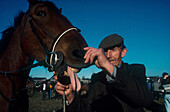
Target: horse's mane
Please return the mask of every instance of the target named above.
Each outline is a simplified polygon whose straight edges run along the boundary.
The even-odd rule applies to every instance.
[[[6,29],[3,31],[2,32],[2,37],[0,41],[0,55],[4,52],[7,46],[8,45],[14,31],[15,31],[16,27],[20,25],[23,17],[25,13],[23,13],[22,11],[15,17],[14,18],[14,24],[10,26]]]

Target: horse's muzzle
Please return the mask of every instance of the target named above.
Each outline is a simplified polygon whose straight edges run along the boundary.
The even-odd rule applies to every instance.
[[[91,62],[85,63],[83,62],[85,61],[84,57],[87,51],[83,50],[74,50],[72,53],[74,57],[77,57],[75,58],[81,62],[83,63],[81,64],[77,67],[74,68],[86,68],[94,64],[94,63],[96,59],[95,57],[92,64],[89,63]],[[74,66],[73,65],[73,67],[74,67]]]

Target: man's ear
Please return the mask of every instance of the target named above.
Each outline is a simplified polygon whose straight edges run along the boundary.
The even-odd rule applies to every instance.
[[[123,58],[126,54],[127,53],[127,49],[125,48],[124,48],[121,53],[121,57]]]

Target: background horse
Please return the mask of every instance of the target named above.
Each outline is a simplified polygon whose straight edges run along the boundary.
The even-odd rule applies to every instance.
[[[30,65],[33,64],[34,60],[40,61],[45,60],[46,56],[51,52],[61,51],[63,55],[65,63],[70,66],[74,68],[81,68],[87,66],[84,62],[84,60],[80,54],[82,49],[87,46],[87,44],[82,36],[78,31],[69,21],[66,17],[61,14],[61,10],[56,7],[53,3],[46,1],[28,0],[29,4],[29,8],[26,13],[21,12],[18,17],[15,18],[14,25],[3,32],[2,38],[0,42],[0,112],[16,111],[19,112],[28,112],[28,97],[26,91],[22,91],[26,84],[26,80],[29,74],[31,68],[25,69],[24,70],[21,68],[26,68]],[[10,71],[16,71],[14,72],[8,72]]]

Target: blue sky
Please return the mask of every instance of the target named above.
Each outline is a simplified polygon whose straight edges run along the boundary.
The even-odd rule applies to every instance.
[[[123,60],[129,64],[134,63],[140,63],[145,65],[146,69],[146,76],[160,76],[164,72],[170,73],[170,65],[169,67],[170,59],[170,0],[49,0],[53,1],[58,8],[62,8],[62,12],[71,22],[75,26],[81,29],[81,33],[87,42],[89,46],[97,48],[101,40],[105,37],[111,34],[116,33],[120,35],[124,38],[125,42],[128,52]],[[29,3],[25,0],[15,0],[17,1],[9,0],[0,0],[0,14],[1,18],[0,23],[0,31],[2,31],[13,23],[14,16],[16,16],[20,10],[26,12]],[[34,77],[37,76],[45,77],[49,78],[51,75],[48,70],[42,67],[38,67],[31,70],[30,75]],[[94,66],[90,67],[82,70],[78,75],[80,77],[84,76],[90,78],[92,73],[101,71]]]

